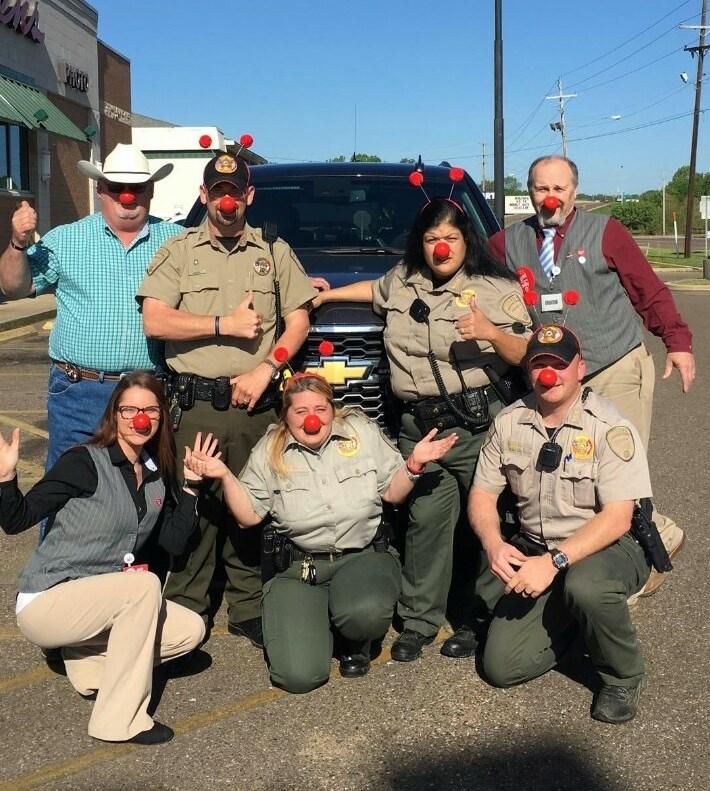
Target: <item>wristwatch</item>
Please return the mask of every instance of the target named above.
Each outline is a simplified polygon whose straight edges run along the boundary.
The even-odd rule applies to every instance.
[[[558,570],[566,570],[569,566],[569,559],[565,553],[558,549],[552,549],[548,551],[551,556],[554,567]]]
[[[281,370],[270,358],[264,358],[263,362],[272,368],[271,381],[279,381],[282,375]]]
[[[9,243],[12,248],[18,251],[25,252],[29,247],[29,245],[25,246],[21,246],[16,244],[11,238]]]

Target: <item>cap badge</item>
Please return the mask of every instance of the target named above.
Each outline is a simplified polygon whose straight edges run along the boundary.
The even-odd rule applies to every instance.
[[[563,332],[560,327],[553,325],[544,327],[538,332],[537,341],[543,344],[555,344],[562,340],[563,336]]]
[[[223,155],[218,158],[214,165],[216,172],[223,174],[230,174],[236,172],[238,166],[235,158],[229,155]]]

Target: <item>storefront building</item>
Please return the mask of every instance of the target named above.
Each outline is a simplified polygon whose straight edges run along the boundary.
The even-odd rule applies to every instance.
[[[81,159],[97,162],[119,142],[131,143],[130,61],[97,39],[98,14],[94,8],[82,0],[0,0],[0,246],[9,238],[9,219],[19,200],[29,200],[38,211],[40,234],[55,226],[75,220],[94,210],[94,185],[76,171],[76,162]]]

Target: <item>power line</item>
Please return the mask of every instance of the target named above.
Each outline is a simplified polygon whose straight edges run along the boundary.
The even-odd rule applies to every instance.
[[[627,72],[621,74],[615,77],[585,88],[580,92],[583,94],[597,88],[617,81],[657,63],[683,50],[683,47],[677,48],[677,47],[669,52],[653,60]]]
[[[683,2],[656,21],[635,35],[601,55],[584,64],[561,75],[561,76],[566,77],[593,64],[609,55],[614,53],[641,36],[670,16],[674,14],[684,6],[689,4],[692,0],[685,0]],[[695,14],[691,19],[699,15]]]

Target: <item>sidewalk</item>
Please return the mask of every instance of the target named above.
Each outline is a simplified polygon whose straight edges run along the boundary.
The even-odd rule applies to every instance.
[[[0,333],[18,328],[27,327],[56,318],[56,302],[53,294],[46,294],[40,296],[13,301],[0,301]]]

